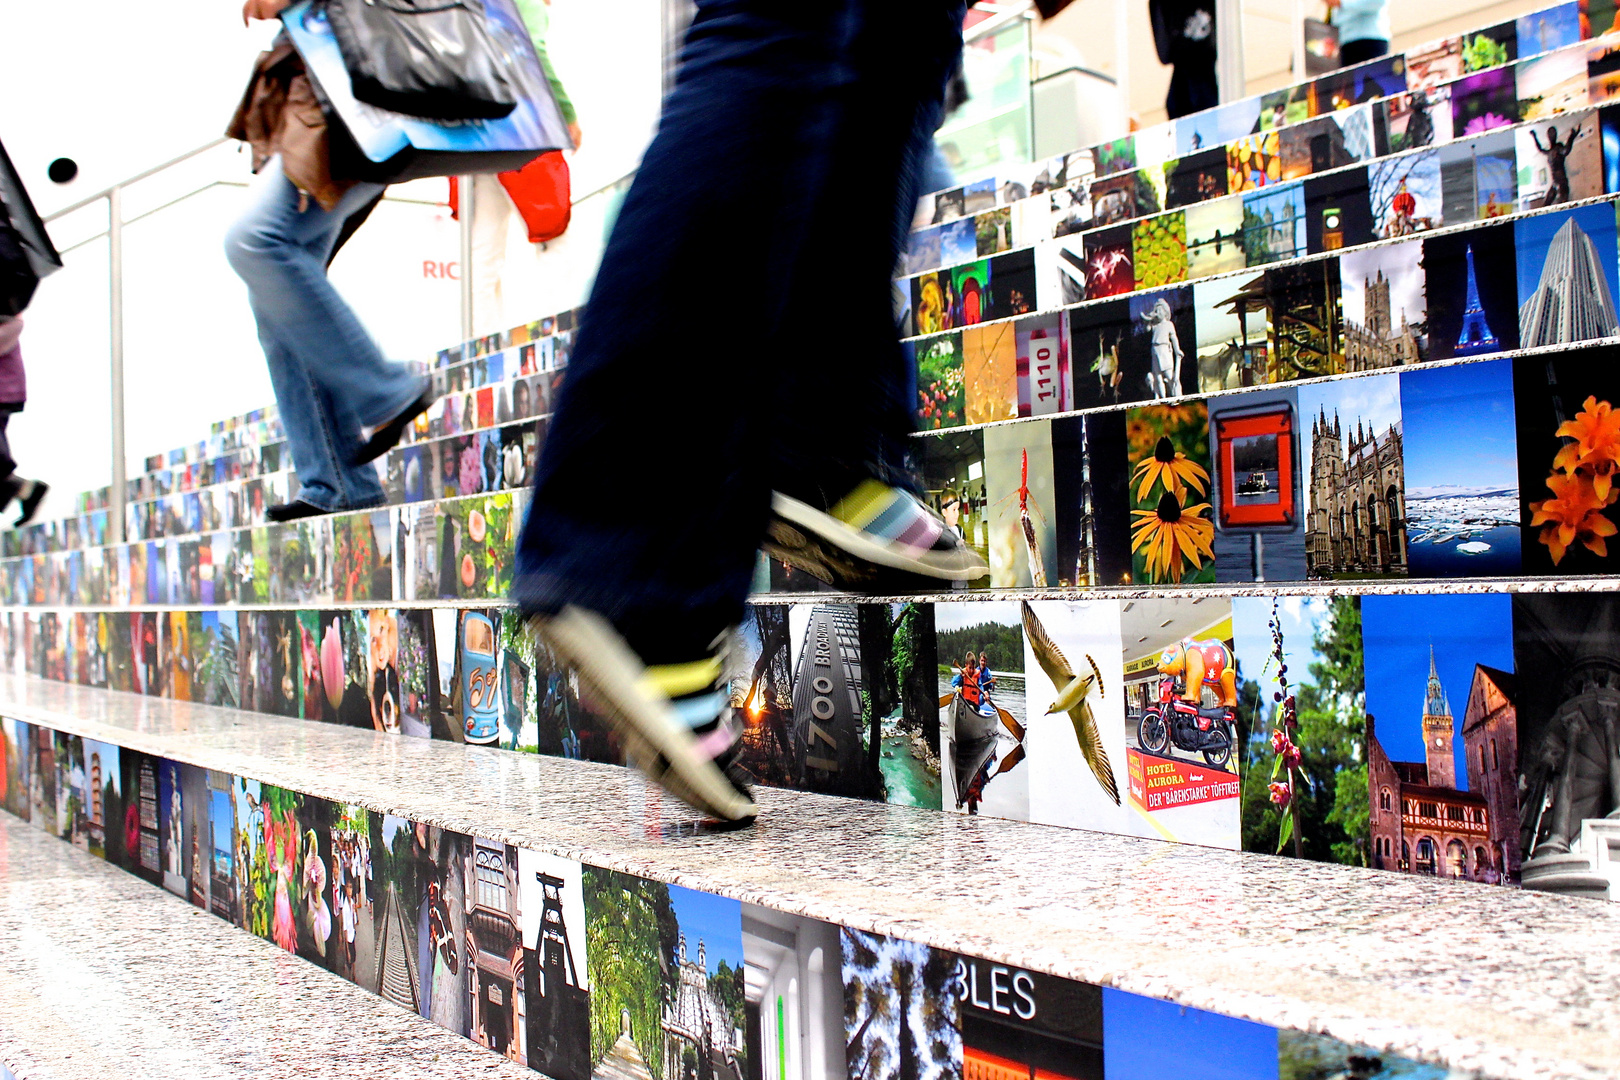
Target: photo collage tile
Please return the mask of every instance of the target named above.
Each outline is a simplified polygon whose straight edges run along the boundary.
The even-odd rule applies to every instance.
[[[752,604],[729,651],[728,694],[744,730],[737,765],[750,783],[848,798],[1510,886],[1528,885],[1579,857],[1603,861],[1609,817],[1620,809],[1605,781],[1607,679],[1620,676],[1620,598],[1605,594],[1414,593],[1329,595],[1272,595],[903,602]],[[8,672],[403,735],[623,765],[625,751],[570,669],[530,637],[511,608],[0,613],[0,649]],[[31,804],[43,827],[92,850],[123,849],[149,871],[171,795],[186,779],[119,766],[118,749],[70,741],[12,747],[12,768],[35,761],[33,787],[7,805]],[[108,833],[94,794],[108,783],[155,805]],[[1599,537],[1582,532],[1566,557],[1589,557]]]
[[[1341,1075],[1442,1080],[1455,1074],[1387,1053],[1037,972],[623,873],[0,717],[0,808],[240,928],[511,1060],[559,1080],[998,1080],[1041,1075],[1081,1080],[1147,1080],[1168,1066],[1193,1079],[1322,1080]]]

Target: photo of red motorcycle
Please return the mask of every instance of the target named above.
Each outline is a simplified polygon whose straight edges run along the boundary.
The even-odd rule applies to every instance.
[[[1235,709],[1226,705],[1205,706],[1186,700],[1180,683],[1171,676],[1160,679],[1158,700],[1145,709],[1138,723],[1138,745],[1148,753],[1171,756],[1171,748],[1201,754],[1209,767],[1225,769],[1231,760],[1236,739]]]

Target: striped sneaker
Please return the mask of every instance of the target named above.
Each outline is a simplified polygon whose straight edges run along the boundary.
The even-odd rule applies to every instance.
[[[872,583],[887,571],[897,571],[951,581],[969,581],[989,575],[988,565],[934,512],[909,492],[869,478],[829,509],[822,510],[778,492],[773,494],[773,517],[763,546],[766,553],[837,587],[859,589]]]
[[[741,735],[741,726],[732,715],[722,656],[715,656],[679,665],[646,666],[607,620],[596,613],[570,606],[557,615],[539,615],[531,619],[531,629],[563,660],[575,668],[619,736],[628,761],[671,794],[699,810],[726,821],[742,822],[758,816],[752,796],[731,769]]]

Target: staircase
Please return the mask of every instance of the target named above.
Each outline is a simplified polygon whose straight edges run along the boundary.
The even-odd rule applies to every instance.
[[[1593,964],[1591,946],[1620,928],[1608,904],[1613,838],[1589,820],[1577,868],[1523,863],[1522,890],[1477,885],[1518,864],[1520,761],[1536,761],[1564,678],[1604,649],[1615,573],[1600,545],[1571,541],[1557,560],[1531,516],[1570,420],[1620,357],[1620,324],[1566,319],[1552,349],[1522,349],[1519,309],[1577,279],[1612,292],[1619,270],[1604,58],[1620,37],[1583,40],[1578,6],[1568,4],[924,198],[895,290],[919,384],[916,468],[927,496],[991,562],[989,587],[880,598],[838,595],[762,556],[731,687],[764,814],[752,830],[720,834],[639,781],[568,671],[527,636],[505,598],[534,462],[580,321],[571,311],[441,351],[426,363],[443,397],[381,463],[387,507],[273,526],[262,511],[295,491],[273,406],[217,424],[207,440],[154,457],[128,486],[120,543],[108,490],[85,495],[73,517],[0,534],[0,682],[5,809],[148,880],[142,896],[227,934],[157,893],[212,876],[215,912],[265,911],[312,976],[353,975],[382,1016],[435,1013],[478,1064],[663,1079],[670,926],[707,941],[714,1011],[731,1010],[761,1078],[836,1080],[859,1073],[843,1004],[884,1002],[872,1015],[943,1025],[923,1042],[889,1032],[896,1075],[955,1074],[966,1053],[1085,1079],[1135,1045],[1192,1046],[1213,1029],[1271,1046],[1278,1078],[1308,1043],[1344,1072],[1356,1053],[1492,1078],[1613,1076],[1615,972]],[[534,957],[540,928],[525,919],[515,1002],[474,981],[467,917],[475,903],[539,912],[542,875],[556,888],[591,1015],[566,1027]],[[352,808],[369,827],[371,956],[348,971],[332,869],[337,820]],[[1186,694],[1212,710],[1226,692],[1231,671],[1230,757],[1217,761],[1191,728],[1164,747],[1142,745],[1143,715]],[[502,676],[493,736],[469,746],[462,628],[488,619]],[[808,754],[810,625],[833,627],[851,696]],[[985,656],[1011,724],[968,732],[950,684],[968,651]],[[1422,659],[1436,628],[1457,715],[1452,749],[1428,749]],[[22,1078],[57,1075],[39,1054],[71,1037],[0,1016],[0,1058]],[[1063,689],[1045,669],[1046,642],[1096,684],[1069,716],[1047,710]],[[1574,141],[1561,193],[1527,150],[1550,124]],[[1189,641],[1209,677],[1191,690],[1161,687],[1161,658]],[[1515,672],[1488,710],[1466,693],[1476,665]],[[461,960],[421,971],[420,911]],[[1427,843],[1442,881],[1384,870]],[[1302,764],[1275,770],[1274,730],[1301,745]],[[472,836],[510,849],[512,871],[478,859]],[[1290,732],[1273,702],[1291,693],[1305,724]],[[154,981],[152,1009],[179,1000]],[[255,903],[221,900],[235,880]],[[324,898],[333,930],[309,914]]]

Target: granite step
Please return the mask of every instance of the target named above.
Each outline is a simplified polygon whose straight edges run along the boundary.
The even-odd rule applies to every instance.
[[[324,1080],[533,1077],[533,1072],[241,931],[6,814],[0,814],[0,1031],[0,1075],[23,1080],[125,1080],[132,1077],[224,1080],[320,1077]]]
[[[760,791],[762,818],[746,831],[715,832],[621,768],[428,741],[15,677],[0,679],[0,711],[8,717],[541,853],[1007,965],[1289,1029],[1317,1033],[1488,1078],[1620,1078],[1613,1048],[1619,1035],[1620,964],[1602,943],[1620,938],[1620,912],[1611,905],[1439,880],[774,790]]]

